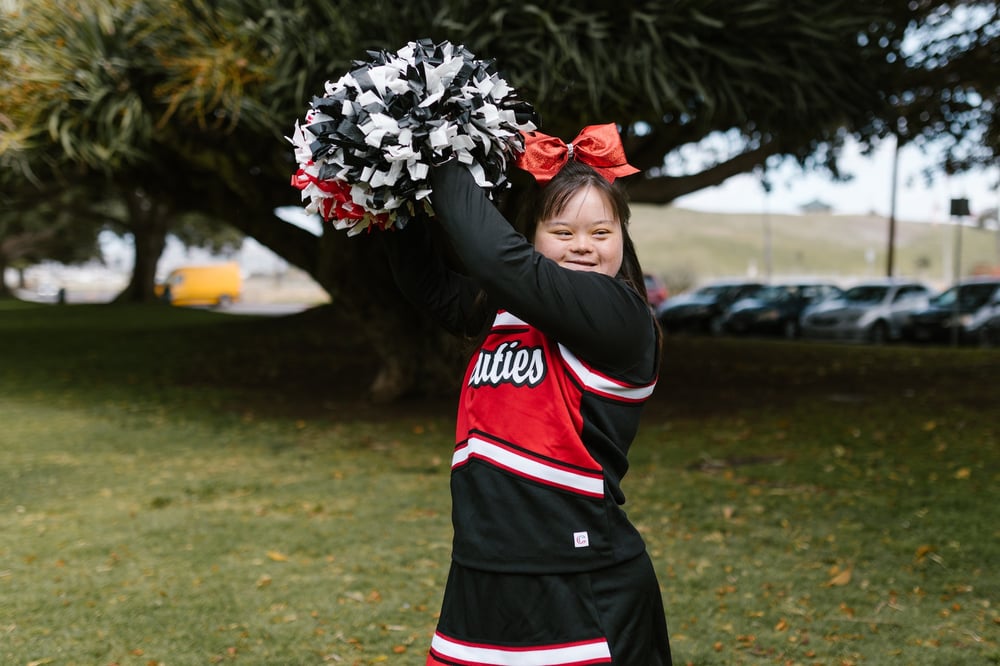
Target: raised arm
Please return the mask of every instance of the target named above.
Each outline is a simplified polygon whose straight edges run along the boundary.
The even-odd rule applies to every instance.
[[[432,202],[438,219],[469,272],[486,291],[494,305],[507,310],[542,330],[583,358],[599,367],[618,372],[646,374],[653,364],[651,356],[656,333],[648,306],[640,296],[623,281],[598,273],[565,269],[538,253],[524,236],[516,232],[485,195],[465,168],[451,161],[434,169]]]
[[[482,300],[482,289],[476,280],[451,270],[446,264],[439,247],[435,244],[427,226],[431,221],[421,219],[411,223],[401,230],[381,232],[383,243],[394,279],[406,299],[429,314],[447,331],[457,336],[470,337],[477,335],[485,326],[488,313],[486,304]]]

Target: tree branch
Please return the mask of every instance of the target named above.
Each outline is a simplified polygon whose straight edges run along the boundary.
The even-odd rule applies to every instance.
[[[44,253],[44,247],[56,236],[56,229],[49,228],[44,230],[34,231],[28,231],[8,236],[0,240],[0,252],[9,263],[36,252]]]
[[[758,148],[741,153],[700,172],[684,176],[656,176],[632,180],[627,186],[630,198],[633,202],[642,203],[666,204],[683,195],[720,184],[732,176],[747,172],[764,163],[767,157],[778,152],[777,146],[768,144]]]
[[[293,265],[315,276],[319,262],[320,248],[320,240],[310,232],[295,225],[283,221],[274,214],[272,209],[247,209],[223,218],[244,233],[270,249]]]

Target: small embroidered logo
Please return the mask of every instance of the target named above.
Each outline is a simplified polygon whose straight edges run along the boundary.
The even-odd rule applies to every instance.
[[[588,534],[585,530],[584,532],[578,532],[574,533],[574,544],[576,548],[582,548],[589,547],[589,538]]]

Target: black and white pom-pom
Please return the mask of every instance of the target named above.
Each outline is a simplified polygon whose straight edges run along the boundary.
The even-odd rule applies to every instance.
[[[296,122],[292,141],[299,168],[292,178],[292,184],[301,190],[307,213],[317,213],[352,235],[370,227],[403,227],[422,208],[429,212],[429,166],[455,158],[467,167],[489,196],[509,186],[506,169],[523,149],[522,131],[535,130],[534,111],[530,104],[517,99],[512,87],[495,72],[492,61],[477,60],[464,46],[420,40],[408,44],[395,53],[370,51],[371,61],[354,61],[352,70],[335,82],[327,82],[324,96],[313,98],[303,124]]]

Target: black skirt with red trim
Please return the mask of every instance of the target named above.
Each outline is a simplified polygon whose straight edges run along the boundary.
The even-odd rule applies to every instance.
[[[619,666],[670,666],[672,662],[661,593],[647,553],[636,558],[601,570],[568,574],[515,574],[480,571],[452,563],[439,621],[426,662],[427,666],[578,666],[600,664]]]

